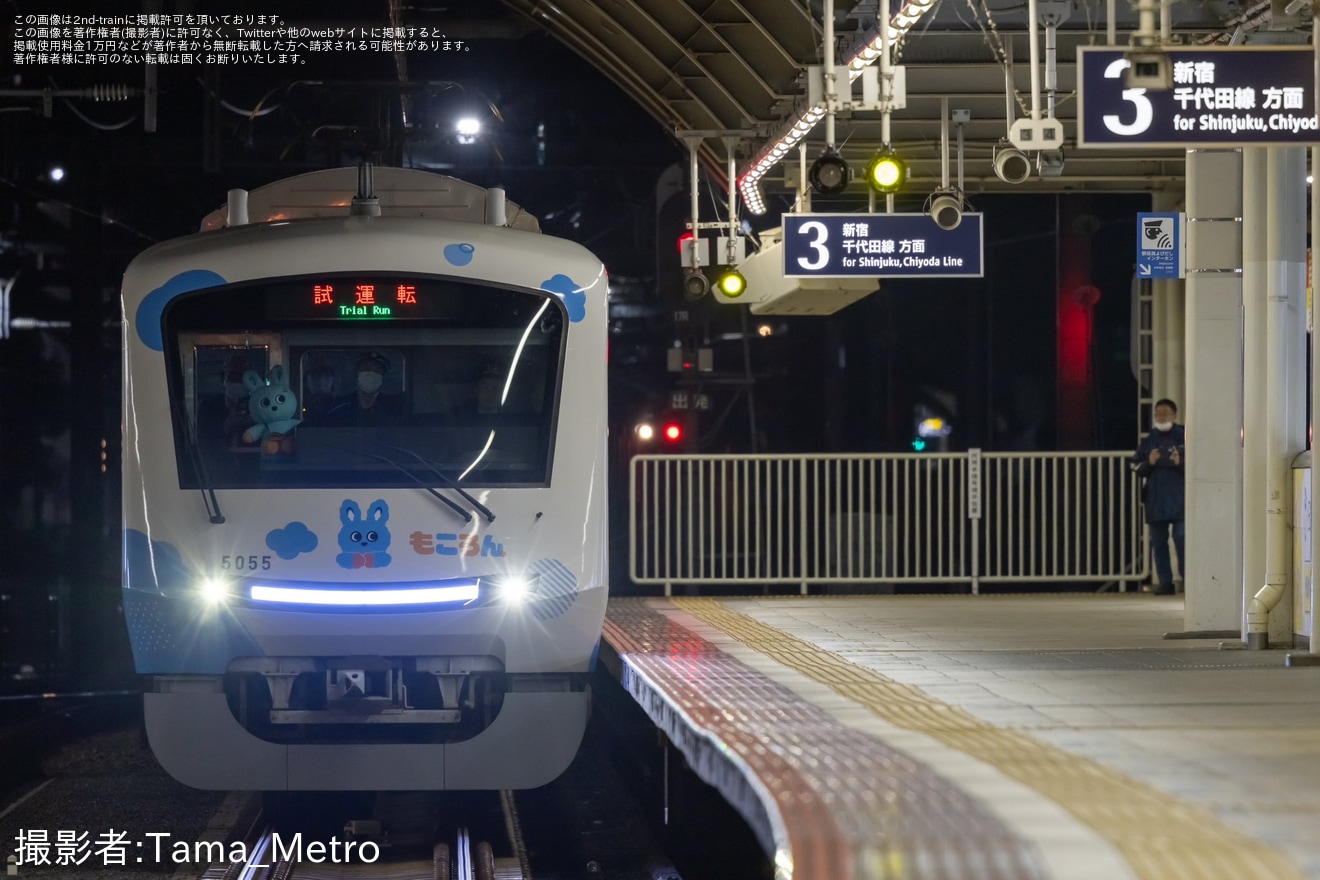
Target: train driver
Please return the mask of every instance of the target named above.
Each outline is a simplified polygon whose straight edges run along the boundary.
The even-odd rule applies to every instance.
[[[359,355],[355,365],[357,381],[354,391],[338,398],[328,414],[327,421],[336,424],[352,424],[368,426],[393,424],[397,422],[402,412],[402,406],[398,395],[382,393],[382,387],[390,370],[390,362],[386,356],[376,351],[370,351]]]

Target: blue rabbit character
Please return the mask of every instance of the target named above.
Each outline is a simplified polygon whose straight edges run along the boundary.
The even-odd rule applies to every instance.
[[[243,440],[248,443],[262,441],[262,456],[291,457],[296,450],[294,431],[302,419],[294,417],[298,410],[297,397],[288,385],[284,365],[276,365],[271,368],[269,381],[264,381],[259,374],[251,370],[244,372],[243,382],[249,393],[249,413],[256,424],[246,430],[243,435]]]
[[[386,526],[389,515],[388,506],[384,500],[377,500],[370,505],[365,519],[357,502],[347,498],[341,505],[340,516],[342,525],[337,539],[342,552],[336,556],[337,564],[346,569],[369,568],[382,568],[390,565],[391,557],[387,551],[392,539]]]

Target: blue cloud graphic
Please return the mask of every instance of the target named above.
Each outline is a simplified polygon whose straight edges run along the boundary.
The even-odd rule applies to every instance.
[[[164,284],[148,293],[139,305],[135,317],[135,326],[139,337],[146,346],[156,351],[163,351],[163,343],[161,335],[161,317],[163,310],[170,300],[180,294],[196,290],[225,284],[226,280],[215,272],[207,270],[188,270],[173,277]]]
[[[473,258],[475,247],[469,243],[460,243],[458,244],[451,244],[444,247],[443,254],[444,258],[454,266],[465,266],[469,264]]]
[[[266,545],[282,559],[289,560],[296,558],[299,554],[312,552],[318,546],[318,538],[304,523],[295,521],[288,524],[285,528],[271,530],[266,537]]]
[[[584,290],[567,276],[558,273],[540,284],[541,289],[552,293],[561,297],[568,312],[570,321],[574,323],[582,321],[585,317],[586,309],[585,305],[586,295]]]
[[[131,588],[151,591],[178,590],[189,586],[194,579],[191,571],[183,561],[178,548],[168,542],[151,541],[144,532],[134,529],[124,529],[124,584]]]

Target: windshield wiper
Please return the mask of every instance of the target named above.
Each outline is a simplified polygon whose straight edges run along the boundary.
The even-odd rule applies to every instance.
[[[382,455],[364,450],[341,446],[321,441],[323,445],[371,458],[392,466],[407,476],[432,495],[454,511],[463,517],[465,522],[470,522],[473,518],[471,513],[458,504],[439,492],[406,467],[390,458]]]
[[[487,519],[488,523],[494,522],[495,514],[453,480],[445,475],[430,462],[414,451],[406,448],[393,446],[386,444],[379,444],[388,449],[412,456],[425,466],[449,488],[457,492]]]
[[[188,425],[183,416],[175,407],[171,406],[172,413],[176,423],[182,430],[188,452],[196,474],[210,524],[224,524],[226,520],[220,510],[206,465],[205,457],[200,450],[195,430]]]

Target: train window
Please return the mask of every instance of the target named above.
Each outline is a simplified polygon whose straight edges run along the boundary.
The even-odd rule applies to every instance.
[[[215,288],[175,298],[163,317],[181,488],[378,487],[431,485],[446,477],[471,486],[548,486],[566,325],[559,299],[542,293],[430,278],[335,276]],[[424,305],[418,309],[370,318],[353,311],[321,310],[308,293],[314,289],[353,290],[367,286],[380,290],[404,289]],[[259,387],[234,387],[239,362],[264,380]],[[215,425],[223,403],[225,421],[243,423],[237,433]],[[256,340],[262,345],[238,345],[237,340]]]

